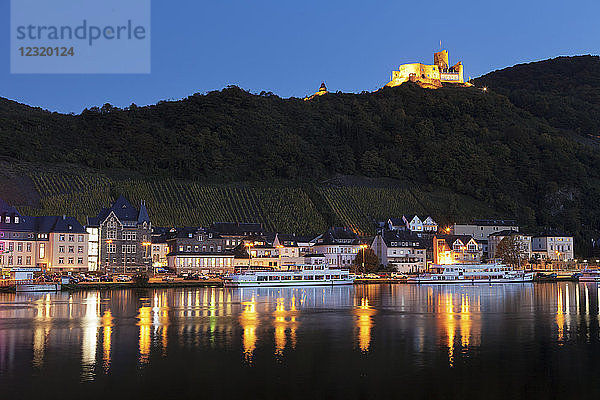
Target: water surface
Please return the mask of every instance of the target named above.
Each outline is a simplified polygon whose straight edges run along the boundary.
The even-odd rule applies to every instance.
[[[375,285],[354,287],[225,289],[219,288],[96,291],[48,294],[0,294],[0,390],[3,398],[108,398],[112,396],[153,399],[176,398],[241,399],[331,399],[404,398],[433,399],[592,398],[600,395],[600,341],[598,291],[597,284],[551,283],[543,284],[471,285]]]

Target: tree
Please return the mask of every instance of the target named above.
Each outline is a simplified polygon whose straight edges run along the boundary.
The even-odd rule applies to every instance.
[[[500,258],[505,263],[520,268],[523,262],[528,261],[528,254],[526,245],[519,235],[511,235],[503,238],[498,245],[496,252],[496,258]]]
[[[351,268],[351,272],[358,273],[368,273],[375,272],[380,268],[380,263],[378,258],[374,251],[370,248],[362,248],[358,253],[352,264]],[[364,271],[362,266],[363,260],[363,254],[364,256]]]

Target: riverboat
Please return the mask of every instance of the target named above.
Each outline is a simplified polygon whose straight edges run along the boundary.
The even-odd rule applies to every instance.
[[[529,282],[533,281],[534,273],[521,270],[516,270],[508,266],[499,263],[469,264],[459,264],[437,265],[431,266],[428,273],[424,273],[407,279],[407,283],[432,283],[441,284],[464,283],[516,283]]]
[[[289,267],[289,270],[273,270],[269,271],[261,270],[245,270],[238,273],[231,274],[224,276],[224,287],[251,287],[262,286],[266,287],[283,286],[324,286],[353,284],[355,278],[354,274],[350,274],[347,269],[334,269],[322,264],[316,265],[298,265]]]

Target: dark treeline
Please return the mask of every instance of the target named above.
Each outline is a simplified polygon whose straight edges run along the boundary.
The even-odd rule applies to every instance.
[[[476,87],[486,85],[491,89],[485,92],[477,87],[425,90],[409,83],[396,88],[385,88],[374,93],[352,94],[332,93],[307,102],[296,98],[282,99],[270,93],[255,95],[235,87],[145,107],[131,106],[123,110],[106,105],[88,110],[77,116],[46,112],[0,99],[0,155],[31,161],[68,162],[99,169],[126,169],[144,174],[210,182],[265,182],[284,181],[319,182],[337,173],[394,178],[417,185],[436,185],[485,201],[504,215],[517,218],[522,225],[532,230],[555,228],[574,233],[583,251],[600,228],[600,178],[597,166],[600,156],[589,135],[598,135],[600,69],[598,57],[559,58],[515,67],[489,74],[476,80]]]

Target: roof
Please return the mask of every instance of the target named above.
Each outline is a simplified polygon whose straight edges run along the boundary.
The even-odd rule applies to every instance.
[[[517,224],[516,220],[512,219],[474,219],[471,224],[481,226],[517,226]]]
[[[402,218],[389,218],[389,223],[390,221],[393,226],[404,226],[405,224]]]
[[[489,235],[490,236],[510,236],[515,235],[530,236],[521,232],[513,230],[503,230],[501,231],[495,232]]]
[[[112,211],[121,222],[127,221],[130,222],[135,222],[139,224],[144,223],[142,222],[150,223],[150,220],[147,209],[144,202],[140,202],[140,210],[136,209],[122,194],[112,205],[110,208],[105,208],[101,210],[96,218],[88,218],[88,226],[99,226],[108,216]]]
[[[331,244],[359,244],[360,240],[357,234],[353,232],[350,228],[344,227],[332,227],[323,234],[313,240],[318,244],[322,244],[326,245]]]
[[[62,216],[47,216],[33,217],[21,215],[15,207],[9,205],[0,198],[0,229],[4,231],[19,232],[32,232],[49,233],[53,232],[62,233],[87,233],[84,227],[74,217]],[[5,222],[7,216],[11,217],[9,223]],[[15,217],[18,217],[18,223],[17,221]]]
[[[419,247],[424,249],[425,245],[420,237],[413,233],[408,231],[387,231],[383,233],[382,237],[387,247]],[[392,245],[393,242],[396,245]]]
[[[468,235],[436,235],[435,238],[440,239],[444,239],[449,247],[452,247],[453,243],[454,243],[458,240],[459,240],[464,244],[468,243],[469,241],[473,240],[477,242],[472,236]]]
[[[535,235],[532,237],[572,237],[573,235],[565,233],[565,232],[557,230],[548,230],[550,231],[545,231]]]
[[[36,232],[47,233],[87,233],[84,227],[80,224],[76,218],[64,216],[44,216],[40,217],[35,217]]]
[[[260,223],[218,222],[217,222],[211,225],[211,229],[221,234],[226,235],[239,235],[244,236],[252,234],[263,234],[263,229]]]

